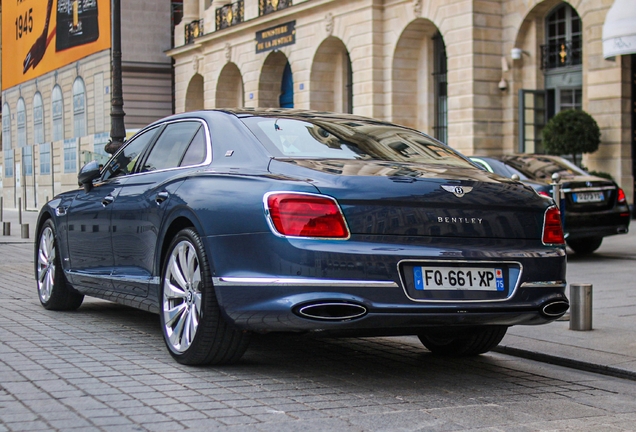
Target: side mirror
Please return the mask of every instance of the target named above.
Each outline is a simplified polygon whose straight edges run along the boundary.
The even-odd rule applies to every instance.
[[[83,186],[86,192],[90,191],[92,187],[93,181],[100,176],[100,169],[99,165],[97,161],[91,161],[82,167],[78,175],[78,182],[79,186]]]

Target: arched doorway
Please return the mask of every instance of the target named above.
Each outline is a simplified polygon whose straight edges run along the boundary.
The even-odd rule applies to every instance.
[[[199,74],[195,74],[190,81],[187,88],[185,106],[185,111],[193,111],[200,110],[204,109],[204,81],[203,76]]]
[[[514,91],[518,91],[519,97],[518,119],[516,126],[518,139],[516,150],[523,153],[543,153],[542,131],[547,121],[560,111],[567,109],[583,109],[583,78],[582,74],[583,44],[582,22],[576,10],[569,3],[550,1],[538,4],[528,15],[522,24],[514,47],[521,48],[522,52],[533,52],[538,45],[541,49],[536,58],[522,55],[515,69],[515,86]]]
[[[322,42],[315,54],[312,64],[310,80],[310,109],[349,113],[353,113],[353,76],[350,57],[345,45],[341,40],[335,37],[329,37]]]
[[[434,135],[443,142],[447,142],[446,73],[446,54],[443,39],[435,25],[430,21],[423,19],[417,19],[409,24],[402,33],[396,45],[392,65],[392,122],[415,128]]]
[[[291,67],[285,54],[279,51],[274,51],[268,55],[262,67],[259,82],[259,97],[258,106],[266,108],[276,108],[280,107],[293,108],[294,89],[293,88],[293,76]]]
[[[238,67],[233,63],[228,63],[223,68],[220,74],[217,82],[215,107],[220,108],[244,107],[244,88],[242,76]]]

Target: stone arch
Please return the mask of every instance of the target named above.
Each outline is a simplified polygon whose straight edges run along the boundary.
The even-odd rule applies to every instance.
[[[394,53],[391,72],[392,88],[392,107],[391,114],[393,122],[431,133],[435,122],[433,73],[434,69],[434,52],[433,37],[438,31],[437,27],[430,21],[425,19],[416,19],[407,26],[399,37]]]
[[[259,79],[259,95],[258,106],[266,108],[276,108],[280,107],[280,100],[283,75],[286,67],[289,63],[286,55],[280,51],[272,51],[267,57],[262,67]]]
[[[244,97],[244,85],[242,76],[238,66],[234,63],[227,63],[222,70],[217,81],[215,106],[218,108],[226,108],[243,107],[245,102]]]
[[[310,77],[310,108],[317,110],[353,113],[352,74],[351,58],[348,51],[341,39],[332,36],[325,39],[318,48],[313,59]]]
[[[195,74],[191,79],[188,85],[186,94],[185,107],[185,111],[193,111],[200,110],[204,109],[204,80],[203,76],[199,74]]]

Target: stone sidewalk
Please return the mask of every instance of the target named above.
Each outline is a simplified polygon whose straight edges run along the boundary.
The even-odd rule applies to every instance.
[[[557,321],[548,325],[536,326],[512,326],[496,351],[507,354],[583,370],[636,380],[636,273],[631,266],[636,266],[636,234],[633,230],[629,234],[607,237],[597,252],[587,257],[581,257],[571,253],[568,257],[567,283],[593,283],[593,331],[577,331],[569,329],[569,321]],[[29,239],[22,239],[17,210],[3,210],[3,221],[11,221],[11,236],[0,236],[0,243],[34,243],[37,213],[32,211],[22,212],[22,221],[29,224]]]

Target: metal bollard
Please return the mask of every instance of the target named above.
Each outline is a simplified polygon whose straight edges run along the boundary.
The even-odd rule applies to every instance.
[[[9,236],[11,235],[10,222],[3,222],[3,236]]]
[[[29,224],[22,224],[21,227],[21,238],[24,239],[28,239],[29,237]]]
[[[21,198],[18,198],[18,223],[21,224],[22,224],[22,209]]]
[[[592,330],[592,312],[593,306],[592,297],[593,285],[584,283],[582,284],[570,284],[570,330],[587,331]]]

